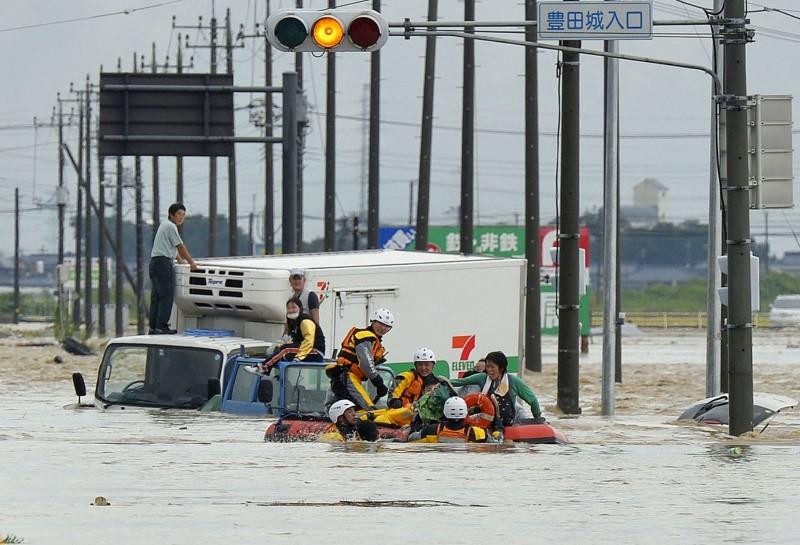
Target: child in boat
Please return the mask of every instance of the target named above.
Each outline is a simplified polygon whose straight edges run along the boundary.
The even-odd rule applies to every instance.
[[[439,443],[457,443],[474,442],[478,443],[495,442],[495,439],[482,428],[466,425],[467,405],[463,398],[454,395],[446,400],[443,411],[444,416],[439,423],[426,425],[419,432],[415,432],[409,435],[409,441]]]
[[[371,441],[376,441],[379,435],[377,427],[374,422],[367,420],[362,420],[357,417],[355,411],[355,404],[349,400],[339,400],[333,404],[329,410],[329,418],[332,423],[326,431],[321,435],[319,440],[323,442]]]
[[[531,389],[519,377],[507,374],[508,362],[504,353],[499,351],[489,353],[486,357],[486,367],[485,372],[475,374],[465,378],[451,380],[452,386],[457,387],[471,385],[481,385],[481,393],[490,396],[496,404],[498,411],[496,428],[512,425],[515,421],[516,411],[516,397],[520,398],[530,406],[534,419],[534,423],[544,423],[538,399]]]

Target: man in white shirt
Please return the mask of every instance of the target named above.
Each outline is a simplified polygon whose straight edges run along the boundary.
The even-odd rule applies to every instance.
[[[167,220],[162,221],[155,235],[149,266],[149,273],[151,284],[151,298],[149,316],[150,329],[148,334],[173,334],[177,331],[170,328],[168,322],[171,314],[174,297],[175,281],[173,263],[177,256],[178,263],[188,263],[192,270],[196,270],[196,264],[182,240],[178,231],[178,226],[182,225],[185,219],[186,209],[182,203],[174,203],[169,207]]]

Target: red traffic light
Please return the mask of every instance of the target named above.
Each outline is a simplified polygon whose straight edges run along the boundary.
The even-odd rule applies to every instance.
[[[354,18],[348,27],[347,33],[348,37],[353,44],[361,49],[365,50],[377,44],[380,39],[382,34],[380,25],[375,19],[367,15]]]

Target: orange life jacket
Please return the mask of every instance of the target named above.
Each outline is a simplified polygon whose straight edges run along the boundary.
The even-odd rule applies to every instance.
[[[348,367],[350,372],[352,373],[362,381],[366,380],[367,376],[360,367],[356,351],[356,346],[362,342],[372,342],[372,352],[373,360],[376,365],[382,363],[385,359],[386,351],[382,344],[379,336],[369,328],[357,328],[353,327],[348,332],[342,342],[342,346],[337,356],[336,366],[341,366]]]
[[[413,371],[408,371],[400,374],[403,382],[411,375],[411,380],[407,385],[404,390],[397,395],[393,392],[392,396],[399,398],[402,402],[404,407],[409,407],[422,396],[424,388],[424,383],[423,378]]]
[[[484,442],[487,437],[484,429],[468,426],[455,430],[448,428],[444,424],[440,424],[437,430],[438,443],[453,443],[476,442]]]

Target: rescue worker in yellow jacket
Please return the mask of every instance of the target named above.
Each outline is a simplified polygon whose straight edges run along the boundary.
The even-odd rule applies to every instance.
[[[464,443],[468,442],[481,443],[493,443],[497,441],[484,429],[479,427],[466,425],[466,418],[468,414],[467,404],[462,397],[454,396],[445,400],[443,411],[444,417],[439,423],[426,425],[421,431],[410,434],[408,441],[439,443]]]
[[[372,313],[370,325],[365,328],[351,328],[344,338],[335,363],[329,364],[326,368],[326,373],[331,380],[327,404],[344,399],[352,401],[360,410],[374,410],[376,401],[387,394],[389,390],[375,367],[385,361],[386,351],[382,343],[382,337],[390,331],[395,322],[393,314],[387,308],[378,308]],[[364,380],[368,380],[375,386],[377,394],[373,400],[364,385]]]
[[[395,379],[393,388],[389,395],[388,408],[397,409],[404,407],[409,409],[425,392],[425,384],[429,377],[433,377],[432,373],[436,358],[434,353],[431,349],[423,347],[417,350],[414,355],[414,369],[400,373]]]
[[[332,423],[318,439],[323,442],[374,441],[378,440],[378,432],[377,427],[372,421],[358,419],[355,412],[355,405],[352,401],[344,399],[336,402],[330,407],[328,414]]]

